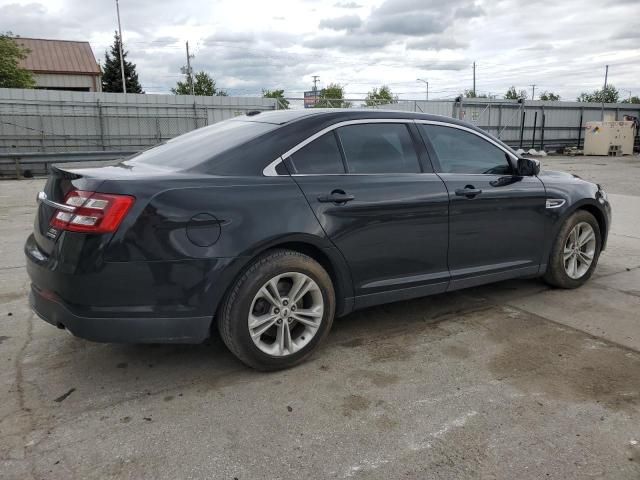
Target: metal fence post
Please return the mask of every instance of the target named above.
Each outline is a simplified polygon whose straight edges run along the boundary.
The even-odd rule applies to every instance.
[[[520,135],[519,148],[522,149],[523,145],[523,140],[525,124],[526,112],[523,107],[522,111]]]
[[[538,112],[536,110],[534,113],[534,120],[532,138],[532,149],[535,149],[535,138],[537,123]]]
[[[102,150],[106,149],[104,134],[103,118],[102,111],[102,106],[100,100],[96,100],[97,105],[98,115],[99,128],[100,138]]]
[[[546,115],[543,110],[542,116],[541,133],[540,146],[540,150],[544,150],[544,135],[545,131]]]
[[[502,118],[502,105],[501,102],[498,106],[498,119],[497,134],[497,138],[500,139],[501,138]]]
[[[162,137],[160,127],[159,117],[156,117],[156,135],[157,143],[159,143],[162,141]]]
[[[195,99],[193,103],[194,121],[194,129],[197,129],[198,127],[198,118],[196,102]]]
[[[39,122],[41,135],[40,136],[41,148],[42,152],[45,152],[46,148],[46,133],[44,127],[44,122],[43,117],[41,114],[39,117]]]
[[[580,118],[578,128],[578,135],[577,146],[578,150],[580,148],[581,140],[582,127],[583,119],[583,110],[581,107]]]

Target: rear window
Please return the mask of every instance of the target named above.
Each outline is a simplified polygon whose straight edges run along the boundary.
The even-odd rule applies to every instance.
[[[275,129],[278,125],[265,123],[240,121],[232,119],[201,128],[174,138],[140,153],[127,160],[126,163],[143,163],[160,167],[165,167],[173,169],[187,169],[207,161],[219,154],[242,144]]]

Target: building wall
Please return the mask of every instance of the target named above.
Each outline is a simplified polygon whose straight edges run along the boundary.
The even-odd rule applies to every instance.
[[[99,76],[91,75],[65,74],[43,73],[34,73],[34,78],[36,82],[37,88],[50,89],[67,89],[72,90],[89,89],[83,91],[97,92],[101,92],[101,84]]]

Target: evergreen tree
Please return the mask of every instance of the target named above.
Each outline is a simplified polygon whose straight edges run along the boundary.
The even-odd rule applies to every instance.
[[[111,48],[111,53],[105,51],[105,60],[103,68],[102,83],[102,92],[109,92],[122,93],[122,79],[120,59],[120,38],[116,31],[114,38],[114,42]],[[123,49],[124,68],[126,83],[126,93],[144,93],[139,82],[135,64],[126,60],[128,53]]]

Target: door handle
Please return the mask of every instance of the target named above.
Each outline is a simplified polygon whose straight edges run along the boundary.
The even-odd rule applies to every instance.
[[[347,194],[343,191],[334,191],[327,195],[322,195],[318,197],[318,201],[322,203],[330,203],[343,204],[350,201],[354,200],[355,198],[353,195]]]
[[[473,198],[478,195],[482,193],[482,189],[477,189],[470,185],[465,186],[465,188],[461,189],[456,189],[454,193],[458,196],[463,196],[467,198]]]

